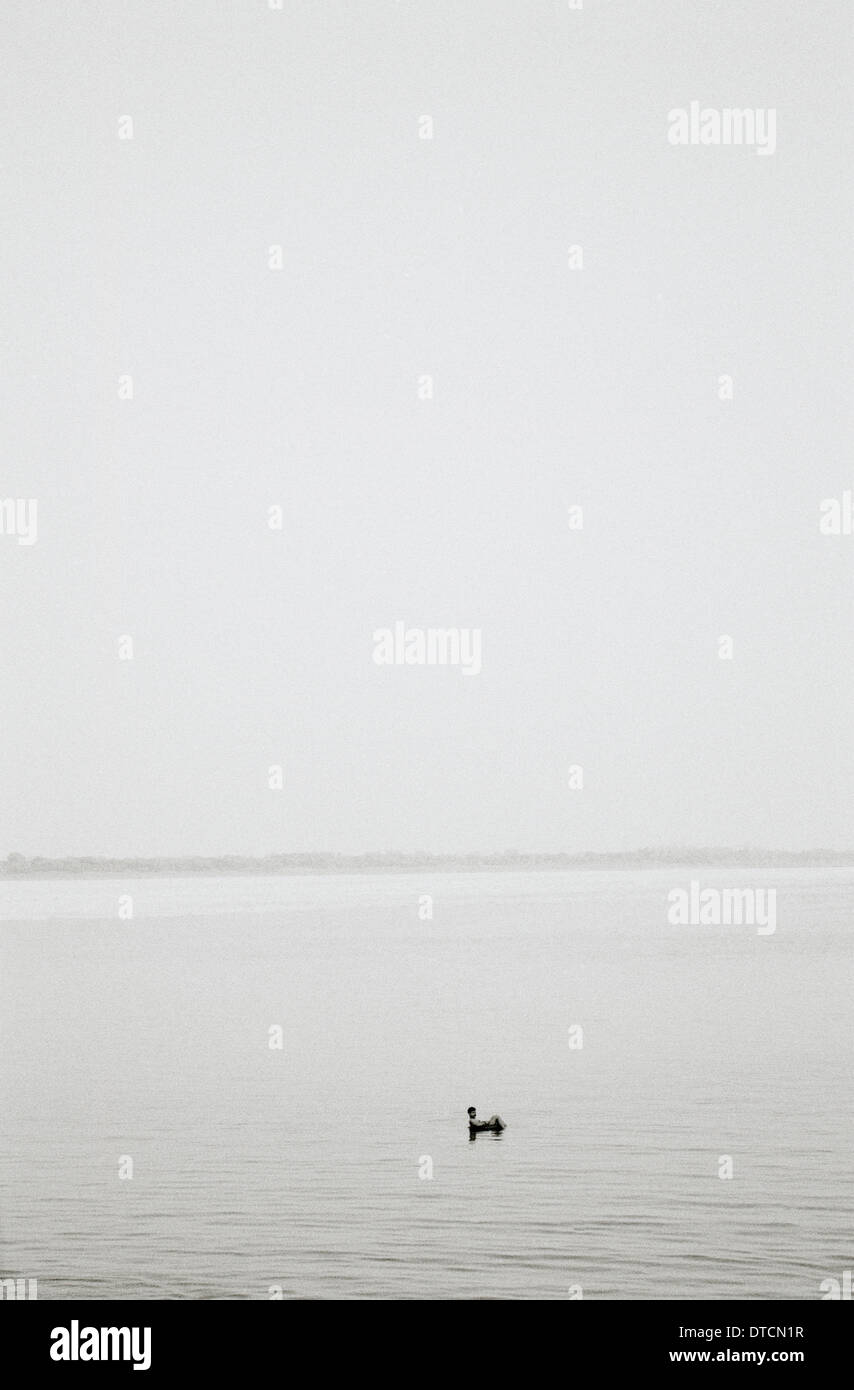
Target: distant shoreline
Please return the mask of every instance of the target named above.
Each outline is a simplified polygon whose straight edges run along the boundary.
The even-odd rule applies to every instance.
[[[24,879],[209,876],[317,876],[388,873],[557,872],[585,870],[633,870],[694,867],[789,868],[854,868],[854,851],[754,851],[742,849],[675,849],[609,853],[537,855],[503,854],[459,856],[447,855],[274,855],[256,859],[233,856],[178,858],[114,859],[90,857],[62,859],[11,857],[0,863],[0,878],[9,881]]]

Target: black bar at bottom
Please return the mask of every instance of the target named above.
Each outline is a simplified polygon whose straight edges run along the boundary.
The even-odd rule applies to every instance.
[[[469,1368],[515,1375],[507,1347],[516,1331],[527,1374],[542,1367],[546,1352],[573,1371],[656,1373],[666,1368],[687,1373],[699,1366],[772,1368],[793,1367],[810,1375],[829,1370],[849,1374],[854,1309],[846,1302],[680,1302],[566,1301],[557,1311],[552,1303],[531,1322],[507,1306],[498,1325],[480,1300],[468,1305],[463,1326],[457,1301],[438,1301],[419,1315],[416,1301],[404,1302],[405,1313],[375,1315],[360,1301],[190,1301],[4,1302],[0,1314],[4,1365],[19,1364],[18,1376],[48,1373],[53,1376],[143,1373],[149,1379],[189,1372],[196,1379],[278,1367],[285,1376],[299,1375],[303,1355],[314,1373],[338,1369],[374,1375],[456,1374]]]

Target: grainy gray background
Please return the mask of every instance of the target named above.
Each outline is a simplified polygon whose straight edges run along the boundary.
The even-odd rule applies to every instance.
[[[2,498],[38,498],[38,543],[0,536],[2,619],[0,854],[262,853],[287,849],[613,849],[676,843],[803,847],[851,844],[850,629],[854,537],[819,534],[820,502],[850,487],[850,103],[851,13],[849,4],[662,0],[653,5],[370,0],[366,3],[52,3],[3,4]],[[483,672],[374,666],[372,632],[394,624],[482,629]],[[776,153],[668,145],[667,112],[691,103],[777,110]],[[567,790],[568,764],[584,766],[584,791]],[[584,531],[569,530],[568,507],[584,506]],[[283,766],[282,792],[267,787],[272,764]],[[733,400],[718,399],[721,375],[733,376]],[[733,660],[718,659],[720,635],[732,636]],[[569,246],[583,247],[583,270],[568,267]],[[433,400],[417,398],[423,374],[433,376]],[[271,505],[283,507],[282,531],[268,529]],[[133,661],[117,656],[123,634],[134,639]],[[133,400],[118,397],[122,375],[133,375]],[[282,270],[267,267],[271,245],[282,246]],[[133,117],[133,139],[119,139],[121,116]],[[433,140],[418,138],[422,115],[433,119]]]

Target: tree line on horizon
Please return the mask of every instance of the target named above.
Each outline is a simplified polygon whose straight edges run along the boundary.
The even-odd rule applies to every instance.
[[[847,867],[854,865],[854,851],[813,850],[793,851],[773,851],[742,848],[676,847],[648,848],[630,851],[526,852],[513,850],[460,854],[425,852],[380,851],[351,854],[332,852],[292,852],[253,856],[240,855],[127,857],[75,856],[56,858],[11,853],[0,864],[0,876],[16,876],[44,872],[77,874],[131,871],[142,874],[152,872],[277,872],[299,870],[322,871],[434,867],[479,868],[524,867],[560,868],[655,864],[714,864],[739,863],[751,866],[773,865],[794,867],[814,865]]]

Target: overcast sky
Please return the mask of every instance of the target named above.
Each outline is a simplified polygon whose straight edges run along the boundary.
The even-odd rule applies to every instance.
[[[2,498],[39,500],[36,543],[0,534],[2,605],[0,854],[261,853],[296,850],[602,850],[666,844],[840,847],[853,844],[852,631],[854,536],[819,533],[820,503],[851,488],[851,7],[847,0],[781,5],[778,0],[586,0],[580,14],[561,0],[316,0],[271,10],[266,0],[4,1],[3,16]],[[776,149],[668,144],[668,112],[691,105],[776,110]],[[376,665],[373,633],[395,625],[481,630],[482,668]],[[583,767],[583,789],[568,787],[569,765]],[[133,637],[133,660],[119,659],[121,636]],[[422,376],[433,376],[433,399],[418,399]],[[583,530],[569,528],[572,505],[583,506]],[[719,399],[721,375],[732,376],[732,400]]]

